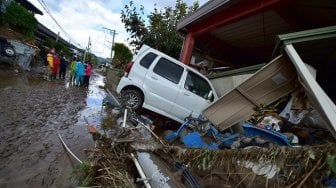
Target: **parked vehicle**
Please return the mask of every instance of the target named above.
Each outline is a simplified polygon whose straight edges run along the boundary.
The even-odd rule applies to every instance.
[[[122,94],[125,99],[127,107],[136,110],[142,107],[182,123],[187,116],[198,117],[206,107],[218,98],[213,86],[209,80],[199,72],[169,56],[144,44],[138,54],[128,65],[125,70],[125,74],[121,79],[117,87],[117,92]]]
[[[0,55],[2,56],[6,56],[11,57],[15,56],[15,51],[13,45],[12,45],[4,38],[0,37]]]

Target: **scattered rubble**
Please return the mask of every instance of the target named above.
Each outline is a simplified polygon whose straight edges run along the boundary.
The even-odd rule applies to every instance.
[[[168,187],[212,187],[220,185],[224,187],[246,187],[250,186],[261,187],[285,187],[297,187],[309,185],[319,186],[331,186],[335,180],[335,172],[336,159],[335,143],[326,142],[322,145],[309,145],[293,147],[286,146],[296,144],[288,141],[286,136],[281,137],[283,142],[273,139],[278,137],[274,131],[268,128],[252,125],[241,125],[242,130],[249,131],[262,131],[263,135],[259,132],[254,133],[252,137],[248,134],[233,134],[229,131],[219,131],[204,119],[190,118],[175,132],[171,131],[163,133],[158,130],[162,126],[140,113],[129,112],[124,118],[123,110],[120,106],[116,107],[112,105],[109,116],[114,116],[114,122],[109,122],[110,126],[104,130],[98,131],[89,126],[90,131],[97,142],[97,147],[87,151],[89,157],[87,163],[92,168],[90,183],[82,185],[94,185],[104,187],[116,187],[121,186],[125,187],[144,186],[160,187],[164,185]],[[146,178],[142,177],[135,164],[133,156],[137,160],[145,174]],[[191,144],[184,140],[192,132]],[[258,117],[260,123],[273,122]],[[249,142],[249,144],[241,145],[235,145],[238,139],[240,143]],[[269,115],[269,108],[265,107],[264,111]],[[202,141],[193,146],[195,140]],[[122,126],[126,117],[126,125]],[[194,138],[197,131],[197,135],[198,139]],[[161,133],[157,136],[155,132]]]

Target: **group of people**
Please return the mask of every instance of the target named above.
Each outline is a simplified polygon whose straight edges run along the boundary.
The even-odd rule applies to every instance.
[[[78,58],[72,62],[70,66],[71,70],[70,74],[71,78],[71,83],[77,86],[83,86],[88,87],[93,65],[90,62],[82,63]]]
[[[63,56],[60,58],[58,54],[56,53],[54,49],[49,50],[49,51],[47,55],[47,64],[45,72],[45,79],[50,80],[56,79],[57,78],[61,79],[65,79],[66,71],[66,69],[68,65],[68,60]]]
[[[65,79],[66,71],[67,67],[69,63],[65,56],[62,56],[60,59],[59,56],[55,51],[56,50],[52,49],[48,51],[47,58],[47,64],[45,72],[45,79],[49,80],[58,79]],[[79,58],[75,56],[74,56],[70,66],[71,70],[70,75],[70,80],[73,85],[80,86],[84,86],[88,87],[93,65],[90,62],[86,61],[85,64],[81,62]]]

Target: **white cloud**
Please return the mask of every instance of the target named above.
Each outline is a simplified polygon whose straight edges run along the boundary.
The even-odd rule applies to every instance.
[[[62,0],[58,1],[52,0],[44,0],[44,1],[51,13],[57,21],[64,29],[75,41],[72,41],[73,45],[76,42],[80,44],[80,48],[84,49],[87,45],[89,36],[91,38],[92,52],[101,57],[110,57],[110,52],[112,37],[108,31],[103,29],[103,27],[116,30],[117,34],[115,37],[115,42],[128,44],[126,40],[128,36],[120,19],[120,12],[125,7],[123,6],[129,2],[125,0],[115,0],[111,1],[101,0],[92,1],[80,0]],[[61,37],[67,40],[69,40],[56,24],[44,10],[37,0],[28,0],[45,13],[43,16],[37,15],[36,16],[40,23],[41,23],[56,33],[60,32]],[[158,9],[168,6],[174,6],[176,1],[172,0],[161,1],[159,0],[148,0],[144,1],[136,0],[136,4],[143,4],[147,10],[146,12],[152,11],[156,2]],[[195,1],[192,0],[185,1],[190,5]],[[207,0],[199,0],[200,4],[202,4]]]

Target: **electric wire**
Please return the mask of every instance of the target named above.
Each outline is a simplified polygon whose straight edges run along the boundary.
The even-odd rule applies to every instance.
[[[48,8],[44,1],[45,0],[38,0],[38,1],[42,7],[46,12],[52,19],[60,29],[66,36],[67,38],[78,46],[81,46],[71,35],[64,30],[64,29],[57,21],[51,13]]]

